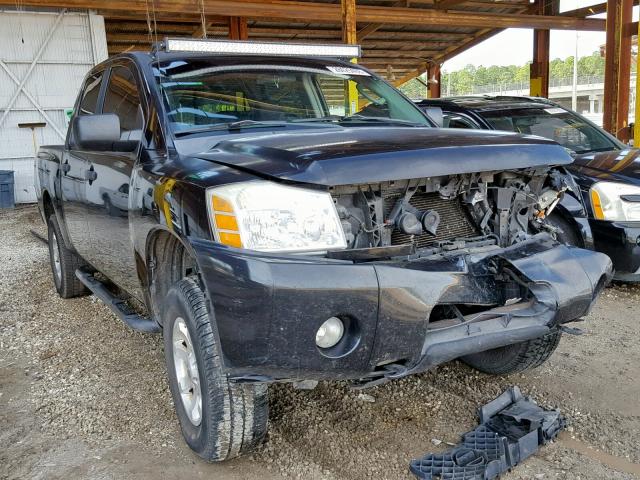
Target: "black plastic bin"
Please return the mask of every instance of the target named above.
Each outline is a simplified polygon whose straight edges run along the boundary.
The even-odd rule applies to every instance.
[[[14,185],[14,171],[6,170],[0,170],[0,208],[12,208],[15,206]]]

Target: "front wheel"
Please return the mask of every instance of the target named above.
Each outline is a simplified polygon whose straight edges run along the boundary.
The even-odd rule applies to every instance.
[[[558,346],[562,332],[555,331],[539,338],[502,347],[462,357],[461,360],[470,366],[482,372],[497,375],[507,375],[535,368],[541,365],[548,360]]]
[[[165,356],[171,392],[183,435],[190,448],[207,461],[225,461],[252,450],[262,442],[267,430],[268,417],[267,384],[240,384],[231,382],[223,371],[220,347],[210,317],[203,292],[195,278],[187,277],[176,283],[167,294],[165,306],[162,312]]]

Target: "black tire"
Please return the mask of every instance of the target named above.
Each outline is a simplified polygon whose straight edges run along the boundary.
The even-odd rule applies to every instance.
[[[75,271],[86,266],[86,263],[76,254],[67,248],[64,242],[55,214],[51,214],[48,219],[48,241],[50,262],[54,283],[56,290],[61,297],[66,299],[76,297],[88,295],[90,292],[75,275]],[[57,249],[59,264],[57,270],[56,266],[56,260],[55,250]]]
[[[240,384],[231,382],[223,372],[220,347],[210,317],[203,292],[195,279],[189,276],[176,283],[167,294],[165,306],[162,312],[165,356],[170,386],[177,414],[185,441],[194,452],[207,461],[216,462],[227,460],[255,449],[264,439],[268,424],[268,393],[266,384]],[[186,412],[177,378],[173,347],[174,327],[176,321],[186,325],[196,359],[201,395],[201,412],[199,424],[195,425]]]
[[[550,215],[546,220],[548,224],[549,224],[557,229],[556,238],[561,243],[572,246],[581,247],[582,243],[580,239],[580,235],[574,226],[569,223],[563,216],[556,212]]]
[[[507,375],[535,368],[541,365],[553,354],[559,343],[561,335],[560,331],[554,331],[543,337],[462,357],[461,360],[470,366],[482,372],[497,375]]]
[[[116,214],[115,209],[110,199],[106,194],[103,199],[104,203],[104,207],[108,215],[113,216]]]

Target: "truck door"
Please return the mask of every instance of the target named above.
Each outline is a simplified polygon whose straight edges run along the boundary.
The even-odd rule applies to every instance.
[[[67,144],[61,159],[60,174],[60,182],[62,206],[64,221],[70,238],[71,244],[80,255],[86,259],[90,259],[91,249],[87,220],[86,187],[90,180],[87,175],[90,167],[90,152],[80,149],[75,143],[71,132],[67,139]],[[104,75],[104,70],[88,75],[75,107],[75,116],[96,114]]]
[[[129,226],[130,210],[139,206],[133,205],[133,198],[130,194],[130,182],[133,169],[138,157],[144,122],[143,106],[140,99],[138,77],[136,67],[131,62],[124,60],[111,66],[104,92],[101,113],[114,113],[119,117],[121,134],[120,141],[113,143],[113,148],[92,156],[90,166],[94,180],[86,184],[88,212],[87,220],[91,237],[92,251],[90,262],[113,282],[134,296],[140,297],[140,286],[138,280],[133,246]]]

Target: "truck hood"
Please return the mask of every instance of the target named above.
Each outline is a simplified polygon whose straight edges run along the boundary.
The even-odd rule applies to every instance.
[[[619,181],[636,185],[640,185],[640,149],[626,149],[606,152],[598,152],[580,155],[576,157],[575,162],[571,169],[576,171],[604,181]]]
[[[461,131],[430,128],[398,127],[373,127],[327,128],[286,130],[254,130],[249,134],[212,137],[175,142],[180,153],[194,152],[189,155],[268,177],[284,180],[329,186],[344,184],[365,183],[486,171],[569,164],[572,160],[565,150],[552,141],[538,137],[483,131]]]

